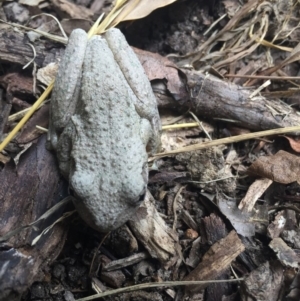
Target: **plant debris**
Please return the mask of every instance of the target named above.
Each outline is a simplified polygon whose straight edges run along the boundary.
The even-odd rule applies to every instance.
[[[61,208],[54,212],[50,209],[67,195],[67,184],[61,179],[53,154],[45,150],[45,137],[36,125],[47,128],[49,111],[47,102],[38,110],[0,154],[1,167],[0,256],[0,301],[5,300],[83,300],[87,297],[104,293],[107,300],[217,300],[299,300],[300,192],[299,135],[300,131],[299,96],[300,2],[295,0],[263,0],[175,1],[171,0],[147,1],[110,1],[55,1],[23,0],[19,2],[2,2],[1,15],[5,22],[0,24],[0,59],[2,66],[0,73],[1,142],[8,135],[43,91],[43,85],[52,85],[57,64],[64,52],[62,43],[66,42],[57,23],[44,12],[56,15],[67,34],[77,27],[89,29],[93,21],[106,14],[99,26],[95,25],[94,32],[100,33],[118,24],[138,56],[152,85],[159,107],[163,128],[161,153],[151,157],[147,198],[131,221],[114,231],[105,235],[91,229],[77,216],[68,214],[75,208],[69,207],[66,219]],[[31,224],[41,216],[48,216],[45,220]],[[34,33],[25,34],[25,28],[32,28]],[[22,69],[32,58],[34,63]],[[48,39],[57,36],[54,42]],[[206,281],[198,283],[187,281]]]

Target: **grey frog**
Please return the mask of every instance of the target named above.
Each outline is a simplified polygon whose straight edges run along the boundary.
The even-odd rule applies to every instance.
[[[159,150],[160,142],[160,121],[155,98],[149,82],[141,65],[133,51],[129,46],[121,32],[117,29],[109,29],[103,37],[95,36],[88,40],[87,35],[83,30],[77,29],[72,32],[64,56],[61,61],[52,94],[49,132],[48,137],[48,147],[56,150],[60,170],[69,183],[75,195],[74,204],[82,218],[92,227],[102,232],[110,231],[117,228],[128,220],[132,216],[143,200],[146,192],[148,177],[147,161],[148,157],[146,146],[152,154]]]

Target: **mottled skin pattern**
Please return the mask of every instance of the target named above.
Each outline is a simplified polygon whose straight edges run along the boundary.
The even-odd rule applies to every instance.
[[[160,126],[159,117],[155,100],[150,84],[137,58],[119,30],[111,29],[105,34],[105,39],[97,35],[87,42],[87,37],[84,31],[78,30],[73,31],[66,50],[66,54],[61,63],[53,92],[54,100],[51,105],[51,121],[49,138],[51,146],[56,150],[61,172],[67,178],[76,197],[74,203],[80,215],[90,226],[102,232],[106,232],[115,229],[127,221],[134,213],[143,200],[146,191],[148,178],[146,145],[148,144],[152,153],[158,151],[160,140]],[[73,61],[77,64],[75,69]],[[82,61],[82,67],[78,67]]]

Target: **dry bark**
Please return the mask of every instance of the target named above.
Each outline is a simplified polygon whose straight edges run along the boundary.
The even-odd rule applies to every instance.
[[[0,237],[13,230],[36,220],[51,207],[61,200],[61,193],[63,183],[59,174],[54,156],[45,149],[45,135],[39,139],[37,144],[33,146],[22,155],[19,163],[16,167],[12,161],[6,164],[0,173],[0,179],[1,183],[0,192]],[[19,300],[20,295],[35,281],[42,278],[43,272],[43,268],[48,266],[59,254],[63,245],[67,229],[63,222],[57,225],[39,240],[35,246],[31,246],[32,240],[45,228],[50,225],[63,213],[61,209],[52,216],[38,224],[37,227],[27,229],[20,232],[6,241],[1,243],[0,260],[0,300]]]
[[[247,128],[253,130],[264,130],[283,127],[295,126],[299,124],[300,118],[293,109],[284,103],[277,100],[269,99],[259,95],[253,98],[249,98],[253,90],[243,88],[235,84],[217,78],[213,76],[206,77],[204,74],[191,71],[186,71],[188,82],[188,86],[191,97],[191,107],[194,112],[210,120],[219,119],[230,120],[230,124]]]
[[[144,246],[150,254],[152,258],[157,258],[162,263],[165,268],[169,268],[181,260],[181,248],[178,242],[178,235],[171,229],[168,226],[159,214],[152,202],[153,198],[149,192],[147,192],[146,198],[143,204],[139,208],[135,215],[128,221],[131,229],[137,238]]]
[[[233,260],[241,253],[245,250],[245,246],[242,243],[235,231],[231,231],[226,237],[220,240],[213,245],[206,253],[203,257],[201,263],[188,275],[184,279],[184,281],[203,280],[203,281],[216,279],[218,277],[228,268]],[[193,294],[200,291],[208,285],[202,284],[204,285],[190,286],[187,287],[187,294]]]
[[[252,301],[275,300],[280,300],[280,291],[282,288],[282,284],[284,280],[284,267],[277,262],[273,262],[272,264],[268,261],[254,270],[247,276],[242,284],[241,301]]]
[[[10,27],[6,28],[2,28],[0,31],[0,61],[10,63],[16,64],[25,65],[32,59],[34,55],[31,47],[27,44],[29,41],[26,35],[20,31],[16,32]],[[64,53],[62,47],[56,48],[52,47],[48,47],[48,43],[44,41],[39,41],[34,44],[36,55],[34,61],[38,68],[46,65],[51,62],[53,62]]]

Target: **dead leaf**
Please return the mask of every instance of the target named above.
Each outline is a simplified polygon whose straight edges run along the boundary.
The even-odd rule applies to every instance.
[[[145,51],[132,47],[134,51],[138,57],[146,73],[149,80],[153,80],[158,79],[166,80],[168,90],[172,95],[176,99],[174,100],[185,98],[186,94],[187,94],[185,86],[180,78],[178,73],[178,69],[176,65],[168,59],[158,54]]]
[[[63,19],[61,22],[61,24],[63,28],[67,35],[70,35],[73,30],[79,28],[80,28],[88,32],[91,27],[93,23],[89,20],[85,19],[73,18],[71,19]]]
[[[182,258],[181,252],[181,248],[178,243],[178,235],[166,223],[162,217],[161,217],[153,204],[154,200],[150,192],[147,192],[146,197],[144,202],[133,216],[129,222],[130,228],[139,241],[141,242],[152,257],[158,259],[163,264],[165,268],[171,267],[176,262]]]
[[[280,149],[275,155],[271,156],[267,156],[259,157],[248,169],[248,173],[262,177],[267,178],[279,183],[284,184],[288,184],[296,181],[300,184],[300,158],[294,155]]]
[[[226,199],[219,196],[218,199],[218,206],[220,210],[228,219],[231,223],[234,228],[237,232],[239,234],[245,237],[250,237],[255,235],[255,225],[251,218],[252,214],[248,212],[242,212],[238,209],[235,201],[231,201]]]
[[[286,136],[282,136],[285,138],[289,141],[291,148],[296,152],[300,153],[300,138],[299,140],[297,136],[297,139],[296,137],[294,138]]]

